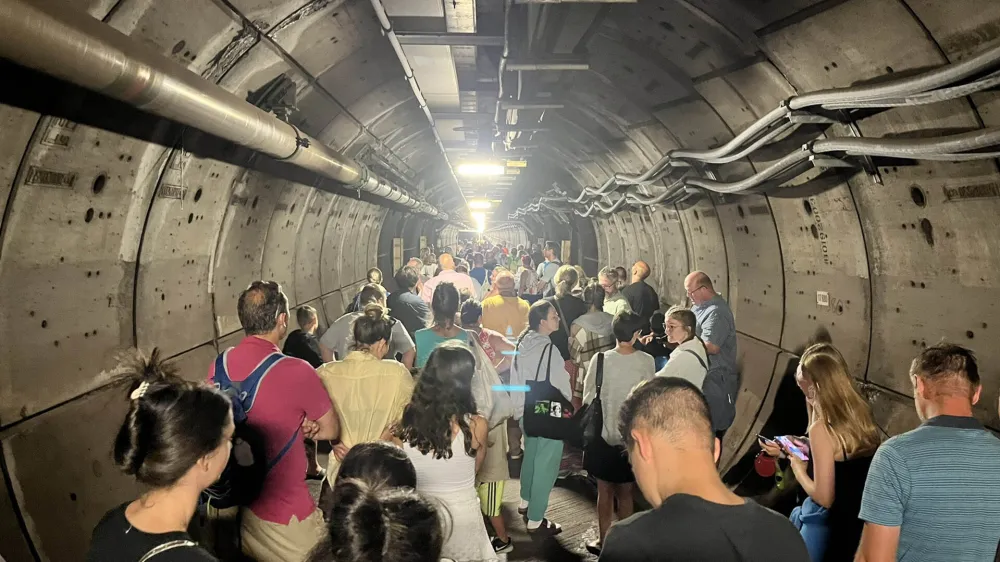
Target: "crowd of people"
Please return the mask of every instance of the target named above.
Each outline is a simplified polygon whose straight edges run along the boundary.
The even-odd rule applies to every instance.
[[[596,482],[598,535],[585,548],[605,561],[987,561],[997,553],[1000,521],[988,514],[1000,512],[1000,441],[972,416],[982,388],[975,356],[965,348],[944,343],[924,350],[909,369],[920,427],[886,441],[845,360],[830,342],[805,349],[794,375],[808,414],[805,436],[757,436],[761,458],[798,482],[804,499],[787,517],[732,492],[718,474],[721,444],[735,418],[739,381],[735,316],[706,273],[694,271],[683,282],[691,306],[665,304],[649,282],[651,266],[640,260],[628,276],[623,267],[605,267],[592,279],[579,267],[560,263],[557,243],[511,248],[506,243],[468,242],[410,259],[394,274],[391,294],[382,285],[382,272],[374,268],[346,311],[320,335],[317,311],[308,305],[295,309],[298,329],[289,332],[290,304],[276,282],[255,281],[240,295],[237,309],[246,337],[210,365],[206,384],[188,382],[154,350],[148,357],[137,352],[121,367],[130,407],[113,446],[114,463],[147,489],[139,498],[110,510],[95,528],[88,561],[206,561],[218,559],[188,534],[189,522],[199,509],[236,512],[241,554],[253,561],[493,561],[515,548],[501,510],[510,462],[520,462],[520,500],[516,508],[530,537],[550,544],[563,527],[548,518],[549,501],[568,457],[582,452],[582,470]],[[317,442],[331,444],[327,466],[318,466]],[[324,480],[318,500],[310,494],[307,479]],[[636,513],[637,491],[652,508]]]

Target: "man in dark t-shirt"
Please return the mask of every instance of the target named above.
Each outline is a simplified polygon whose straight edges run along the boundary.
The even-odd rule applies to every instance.
[[[642,334],[646,336],[650,331],[649,324],[652,314],[660,308],[659,297],[655,290],[646,281],[651,272],[650,266],[645,262],[640,260],[635,263],[632,268],[631,284],[622,289],[622,293],[629,305],[632,311],[641,317],[644,323]]]
[[[289,333],[283,345],[282,352],[286,355],[304,360],[309,363],[312,367],[317,368],[323,364],[319,343],[315,335],[318,325],[317,311],[311,306],[305,305],[298,308],[296,314],[297,321],[300,328]]]
[[[391,316],[402,323],[412,340],[416,331],[427,327],[430,320],[430,310],[427,304],[420,296],[420,292],[423,288],[418,269],[411,266],[404,266],[397,271],[394,277],[399,289],[388,297],[387,303]]]
[[[720,443],[713,433],[708,405],[700,390],[688,381],[677,377],[658,377],[637,386],[623,404],[619,418],[622,434],[639,488],[654,509],[630,517],[612,526],[601,549],[600,562],[689,561],[734,562],[809,562],[809,556],[800,534],[786,518],[729,491],[719,477],[715,465],[720,453]]]

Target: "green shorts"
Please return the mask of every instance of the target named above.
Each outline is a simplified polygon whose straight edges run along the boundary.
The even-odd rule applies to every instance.
[[[501,481],[498,482],[488,482],[480,484],[477,488],[477,492],[480,500],[481,508],[483,514],[488,517],[495,517],[500,516],[505,482]]]

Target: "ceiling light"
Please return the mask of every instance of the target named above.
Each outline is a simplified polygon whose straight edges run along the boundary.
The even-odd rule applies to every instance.
[[[490,209],[492,205],[489,201],[481,200],[479,201],[470,201],[468,205],[470,209]]]
[[[477,230],[480,234],[484,232],[485,228],[486,214],[482,212],[473,212],[472,217],[476,225]]]
[[[457,173],[461,175],[472,176],[504,175],[505,171],[505,167],[503,165],[495,164],[473,163],[465,163],[459,165],[457,168]]]

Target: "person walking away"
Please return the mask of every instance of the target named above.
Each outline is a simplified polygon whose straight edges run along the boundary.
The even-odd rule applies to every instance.
[[[383,275],[380,269],[375,266],[367,271],[366,276],[366,283],[382,286],[384,291],[383,280]],[[363,309],[364,305],[360,300],[360,291],[359,291],[352,302],[344,313],[353,313],[358,312]]]
[[[660,308],[659,295],[646,281],[651,273],[651,268],[646,262],[639,260],[632,266],[631,283],[622,289],[622,293],[634,313],[638,314],[643,321],[643,336],[651,332],[650,321],[653,313]]]
[[[896,560],[903,562],[944,561],[993,562],[1000,533],[1000,520],[995,516],[1000,506],[1000,440],[973,417],[972,407],[978,402],[982,389],[976,356],[969,350],[953,344],[943,343],[925,349],[911,364],[910,374],[916,411],[923,423],[918,428],[887,440],[875,453],[865,486],[859,516],[865,523],[856,560],[860,562],[878,562]]]
[[[556,272],[562,264],[558,258],[559,246],[555,241],[546,241],[543,251],[544,262],[539,264],[536,271],[539,280],[537,288],[544,298],[555,294],[555,284],[554,280]]]
[[[517,269],[516,277],[518,281],[518,295],[530,304],[532,304],[540,298],[539,283],[539,279],[535,269],[535,265],[529,255],[525,254],[521,257],[520,265]]]
[[[529,313],[528,326],[518,339],[514,364],[511,373],[511,386],[524,386],[529,381],[542,381],[549,372],[549,381],[568,402],[572,394],[569,376],[564,363],[549,336],[560,327],[560,320],[557,310],[550,302],[542,300],[532,305]],[[563,531],[561,526],[545,518],[551,491],[558,476],[563,450],[563,442],[546,438],[524,435],[524,456],[521,471],[521,500],[517,513],[527,516],[527,527],[529,534],[554,535]],[[525,394],[514,394],[515,418],[521,421],[522,433],[525,404]]]
[[[457,272],[455,262],[451,254],[446,253],[441,255],[438,261],[440,267],[440,271],[436,276],[425,282],[422,290],[420,296],[427,304],[431,304],[432,297],[435,289],[439,283],[446,282],[452,283],[458,290],[467,289],[470,295],[478,299],[481,298],[481,285],[479,285],[467,274]]]
[[[241,512],[242,553],[260,562],[302,561],[325,533],[322,516],[305,483],[306,457],[302,436],[316,440],[332,440],[339,437],[339,422],[331,401],[314,369],[304,361],[282,355],[259,382],[253,407],[248,413],[247,424],[263,437],[267,459],[273,464],[267,473],[260,496]],[[241,383],[271,356],[280,354],[277,345],[288,332],[288,300],[276,282],[254,281],[239,297],[237,309],[246,336],[237,346],[225,351],[222,363],[230,380]],[[206,380],[211,384],[216,370],[214,364]]]
[[[809,460],[805,461],[781,448],[777,443],[759,440],[761,447],[772,457],[785,456],[789,459],[796,479],[808,496],[803,505],[793,509],[791,520],[800,531],[814,562],[853,561],[864,524],[858,518],[864,486],[872,459],[881,439],[868,404],[855,388],[846,362],[833,345],[824,343],[812,346],[804,352],[795,375],[796,381],[804,395],[809,418],[808,434]]]
[[[489,358],[493,367],[500,373],[510,370],[510,359],[513,355],[514,345],[499,332],[482,326],[483,306],[477,301],[471,298],[462,304],[460,314],[462,328],[475,337]]]
[[[530,306],[527,302],[517,296],[513,276],[508,272],[503,271],[498,274],[494,284],[497,290],[497,295],[487,298],[482,302],[483,314],[482,324],[485,328],[498,332],[509,338],[513,339],[522,332],[527,324],[528,313]]]
[[[437,274],[438,265],[437,264],[437,260],[433,252],[430,248],[425,248],[421,253],[422,264],[420,271],[422,283],[425,283]]]
[[[572,400],[574,407],[578,409],[582,404],[584,383],[590,362],[598,353],[615,348],[615,341],[613,333],[613,316],[603,311],[604,291],[596,279],[584,288],[582,300],[589,305],[589,311],[572,322],[569,342],[571,359],[577,369],[576,379],[572,381],[573,395]]]
[[[706,346],[696,334],[697,320],[693,312],[687,309],[676,307],[668,311],[666,322],[666,329],[668,342],[676,345],[664,367],[657,372],[657,376],[672,376],[686,379],[700,389],[703,385],[708,372],[709,361]]]
[[[669,560],[691,560],[718,562],[809,562],[809,555],[798,532],[786,518],[730,491],[720,478],[716,466],[722,446],[714,434],[709,406],[699,388],[679,377],[655,377],[633,389],[620,409],[619,428],[639,489],[653,509],[633,516],[612,526],[603,544],[600,561],[658,562]]]
[[[325,361],[343,360],[347,355],[354,345],[353,336],[353,323],[362,316],[364,312],[353,312],[342,316],[332,323],[320,339],[321,350]],[[399,361],[408,369],[413,367],[416,352],[414,343],[402,323],[394,323],[392,327],[392,337],[388,353],[388,357],[392,359],[399,357]],[[378,304],[385,309],[387,303],[386,294],[383,288],[376,284],[366,284],[359,293],[359,302],[363,310],[368,304]]]
[[[714,429],[721,440],[735,418],[735,405],[740,386],[739,374],[737,370],[737,342],[735,320],[731,309],[723,297],[716,292],[708,275],[699,271],[691,272],[685,279],[684,284],[688,296],[694,304],[691,309],[697,320],[697,334],[702,340],[709,355],[709,370],[702,388],[711,408]]]
[[[406,407],[394,435],[415,467],[417,475],[417,491],[439,502],[449,514],[450,528],[445,531],[446,540],[441,556],[458,562],[497,561],[497,556],[485,530],[475,487],[476,474],[486,456],[487,423],[477,412],[472,390],[475,361],[473,354],[463,342],[447,341],[436,347],[431,353],[424,370],[418,378],[411,402]]]
[[[303,305],[297,309],[296,314],[297,322],[300,328],[289,333],[285,340],[282,351],[285,355],[301,359],[309,363],[312,367],[317,368],[323,364],[319,341],[315,335],[318,325],[318,316],[314,307],[307,305]],[[317,463],[317,446],[314,441],[307,439],[305,445],[307,460],[306,480],[323,480],[326,474],[324,469]]]
[[[410,266],[404,266],[397,271],[394,278],[398,287],[397,291],[387,297],[387,304],[391,316],[401,322],[408,335],[413,339],[416,331],[427,326],[430,320],[430,310],[427,304],[420,298],[419,293],[422,288],[422,282],[419,276],[419,270]]]
[[[328,460],[327,475],[321,494],[320,507],[324,513],[328,513],[329,495],[337,480],[340,464],[349,449],[358,444],[390,439],[392,426],[400,419],[404,407],[409,403],[414,387],[413,377],[403,365],[391,358],[386,358],[394,321],[380,305],[370,302],[353,325],[354,349],[342,361],[327,363],[318,370],[318,374],[338,412],[341,430],[340,443],[335,446]]]
[[[583,404],[591,404],[599,397],[602,405],[603,425],[600,438],[586,446],[584,453],[584,467],[590,475],[596,478],[598,491],[597,506],[599,529],[599,539],[586,543],[587,551],[600,556],[602,543],[611,525],[617,504],[619,520],[629,518],[634,511],[633,494],[635,481],[618,428],[618,413],[629,392],[640,382],[652,379],[655,373],[655,362],[651,356],[634,348],[644,324],[642,317],[630,312],[622,312],[613,319],[613,331],[617,346],[613,350],[601,353],[591,359],[584,385]],[[601,380],[600,389],[598,383],[599,375]]]
[[[120,383],[127,388],[129,407],[113,445],[113,463],[124,473],[133,477],[145,490],[138,499],[122,504],[106,513],[95,528],[86,558],[87,562],[131,562],[145,558],[156,552],[168,553],[161,558],[178,561],[207,562],[218,560],[193,541],[186,531],[197,508],[200,494],[220,477],[229,459],[234,426],[230,399],[215,388],[186,381],[178,377],[175,367],[161,362],[159,351],[155,348],[148,359],[135,350],[123,366]]]
[[[473,268],[468,274],[481,286],[485,284],[487,280],[488,273],[484,265],[485,260],[483,254],[479,252],[475,252],[472,257]]]
[[[435,348],[442,343],[449,340],[469,341],[469,334],[455,323],[460,305],[460,294],[454,285],[446,281],[438,285],[434,292],[431,308],[432,312],[432,326],[416,331],[415,338],[417,349],[415,367],[419,369],[424,367],[430,355]]]
[[[618,277],[618,272],[613,267],[603,267],[599,273],[598,277],[600,286],[604,289],[605,293],[604,304],[604,311],[615,317],[619,312],[626,311],[631,311],[630,306],[620,290],[622,279]]]

